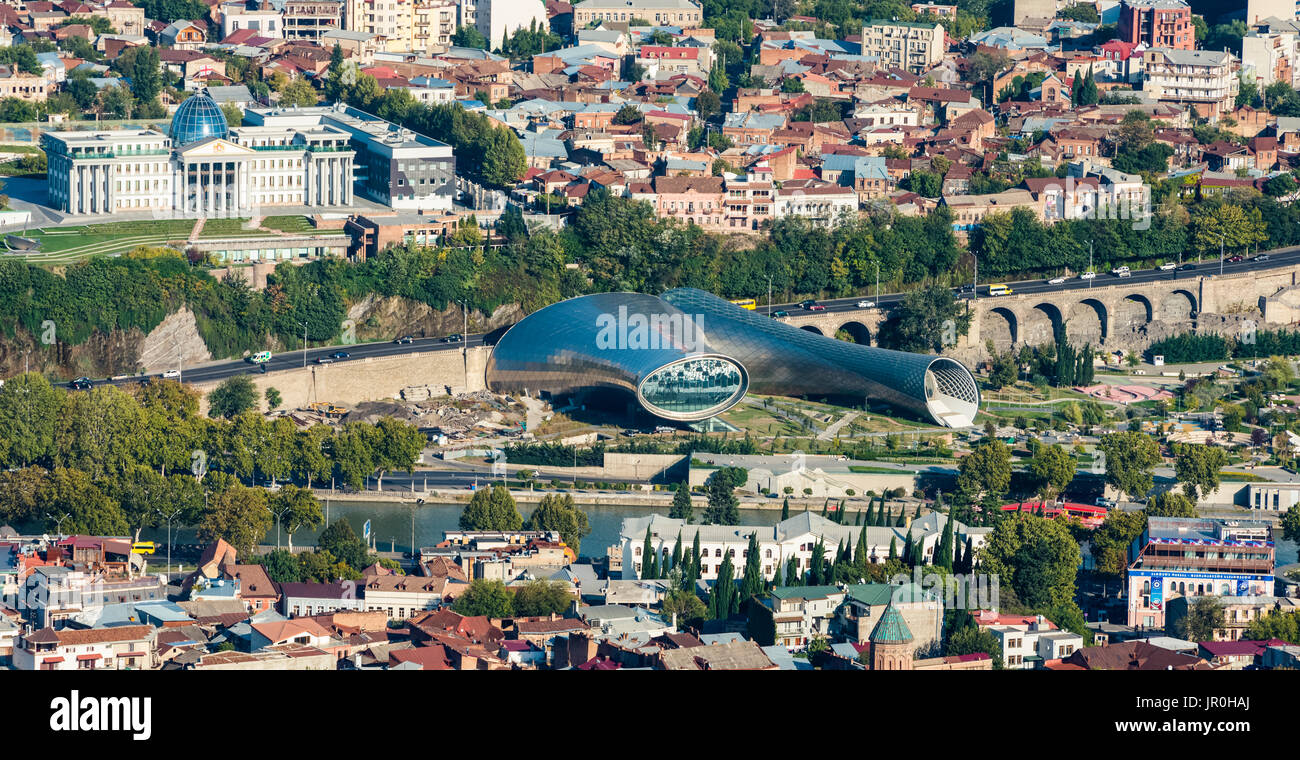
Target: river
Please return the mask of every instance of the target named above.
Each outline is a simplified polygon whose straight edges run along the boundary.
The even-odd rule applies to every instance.
[[[329,504],[329,521],[345,517],[359,537],[362,533],[364,524],[368,518],[379,550],[405,552],[410,548],[412,524],[411,506],[405,504],[389,502],[349,502]],[[607,548],[618,541],[622,519],[648,515],[656,511],[666,514],[666,509],[646,506],[587,505],[582,507],[589,517],[591,532],[581,543],[580,554],[585,557],[603,557]],[[432,546],[443,540],[443,531],[456,529],[464,504],[426,504],[415,511],[414,528],[416,546]],[[745,525],[770,526],[780,521],[780,510],[741,509],[741,523]],[[1276,565],[1280,566],[1297,562],[1298,548],[1295,542],[1278,540],[1276,550]],[[295,544],[301,546],[313,544],[320,531],[299,531],[295,536]],[[193,529],[178,530],[173,537],[177,544],[195,541]],[[167,537],[164,529],[145,530],[141,537],[147,540],[165,541]],[[520,504],[520,512],[526,520],[535,506]],[[267,544],[277,543],[274,527],[263,542]],[[281,535],[280,543],[287,546],[287,537]]]

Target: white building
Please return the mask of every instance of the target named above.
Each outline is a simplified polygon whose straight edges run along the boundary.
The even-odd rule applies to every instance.
[[[242,127],[230,129],[215,102],[204,92],[185,101],[174,115],[170,136],[153,130],[75,131],[45,133],[41,140],[49,161],[49,192],[52,205],[67,214],[84,215],[147,211],[195,217],[248,215],[255,209],[278,206],[351,207],[354,197],[354,179],[360,178],[360,191],[373,200],[399,209],[450,209],[453,196],[454,159],[450,147],[352,108],[247,109]]]
[[[810,512],[804,512],[772,526],[693,525],[657,514],[624,520],[620,532],[623,562],[622,578],[640,578],[646,530],[650,528],[652,546],[663,556],[672,556],[680,533],[684,554],[691,551],[696,534],[700,536],[702,580],[716,578],[725,555],[730,554],[736,579],[743,577],[750,534],[757,532],[764,577],[770,581],[780,567],[783,573],[791,557],[796,558],[801,572],[810,568],[812,555],[820,539],[828,560],[833,560],[838,546],[843,542],[856,549],[860,532],[866,530],[869,561],[874,564],[886,562],[892,542],[900,555],[910,533],[914,543],[920,542],[928,562],[940,538],[947,515],[931,512],[904,528],[841,525]],[[969,527],[957,522],[954,535],[961,542],[970,536],[973,549],[979,550],[991,529]]]
[[[477,0],[474,23],[479,32],[489,41],[489,49],[494,50],[498,49],[506,38],[519,29],[528,29],[533,22],[541,29],[547,29],[549,24],[544,3],[540,0]]]
[[[258,36],[281,40],[284,36],[284,17],[282,12],[270,8],[262,9],[250,9],[243,3],[229,3],[221,6],[222,34],[223,39],[238,30],[245,29],[256,31]]]
[[[1237,58],[1228,51],[1184,50],[1168,48],[1150,48],[1143,53],[1144,83],[1143,94],[1162,103],[1173,103],[1196,109],[1198,116],[1213,120],[1232,110],[1240,84],[1237,72]]]
[[[774,216],[778,218],[789,215],[804,217],[815,226],[828,228],[834,226],[844,215],[857,213],[858,205],[858,197],[856,191],[851,187],[828,185],[798,187],[786,183],[777,193],[774,206]]]
[[[985,611],[976,614],[975,620],[980,627],[988,630],[999,642],[1005,668],[1029,670],[1046,660],[1063,659],[1085,645],[1081,634],[1059,629],[1055,624],[1041,616],[999,615],[995,612]]]
[[[901,68],[916,74],[921,74],[940,63],[946,51],[946,38],[943,26],[886,20],[872,20],[862,28],[861,51],[863,55],[873,55],[878,57],[882,68]]]

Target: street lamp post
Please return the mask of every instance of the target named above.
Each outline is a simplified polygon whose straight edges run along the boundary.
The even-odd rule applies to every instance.
[[[880,306],[880,299],[879,290],[880,286],[879,269],[879,261],[874,262],[876,273],[875,302],[878,309]]]
[[[1225,234],[1222,230],[1220,233],[1221,242],[1220,247],[1220,265],[1219,274],[1223,276],[1224,268],[1224,256]]]
[[[1093,268],[1093,241],[1089,240],[1089,261],[1088,272],[1092,273],[1093,277],[1089,278],[1088,283],[1089,290],[1092,288],[1093,280],[1095,280],[1095,272]]]
[[[159,514],[166,521],[168,530],[167,547],[168,575],[171,571],[172,559],[172,524],[175,518],[179,516],[181,509],[177,508],[169,514],[165,513],[160,509],[156,510]]]
[[[306,369],[307,363],[307,324],[305,321],[301,323],[304,329],[303,338],[303,368]]]
[[[61,536],[61,523],[70,516],[68,513],[62,513],[57,519],[52,513],[46,512],[46,518],[56,521],[56,535]]]
[[[415,514],[419,507],[423,505],[425,501],[423,498],[417,500],[411,512],[411,555],[413,562],[418,564],[417,552],[415,542]]]

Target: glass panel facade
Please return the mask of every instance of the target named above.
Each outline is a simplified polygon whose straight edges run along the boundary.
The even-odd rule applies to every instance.
[[[639,392],[644,402],[650,407],[675,415],[695,413],[730,406],[727,402],[744,390],[743,373],[737,365],[725,359],[708,357],[688,359],[673,363],[654,371],[642,382]]]
[[[207,95],[205,91],[190,97],[181,104],[174,115],[170,130],[170,135],[175,146],[180,147],[211,137],[226,138],[229,130],[227,121],[219,106]]]

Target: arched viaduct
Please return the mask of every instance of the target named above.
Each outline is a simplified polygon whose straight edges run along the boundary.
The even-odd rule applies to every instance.
[[[1090,287],[1061,287],[967,301],[973,317],[970,330],[950,353],[968,362],[987,358],[986,342],[991,341],[998,352],[1020,345],[1040,345],[1052,341],[1056,329],[1063,326],[1072,343],[1110,350],[1142,350],[1159,339],[1191,331],[1223,333],[1237,330],[1245,319],[1252,319],[1262,328],[1296,324],[1300,316],[1300,264],[1278,268],[1219,276],[1208,271],[1214,265],[1204,265],[1200,273],[1178,272],[1178,276],[1139,282],[1104,275]],[[842,331],[858,343],[876,345],[880,327],[888,317],[889,304],[881,308],[828,312],[794,312],[780,320],[830,337]]]

